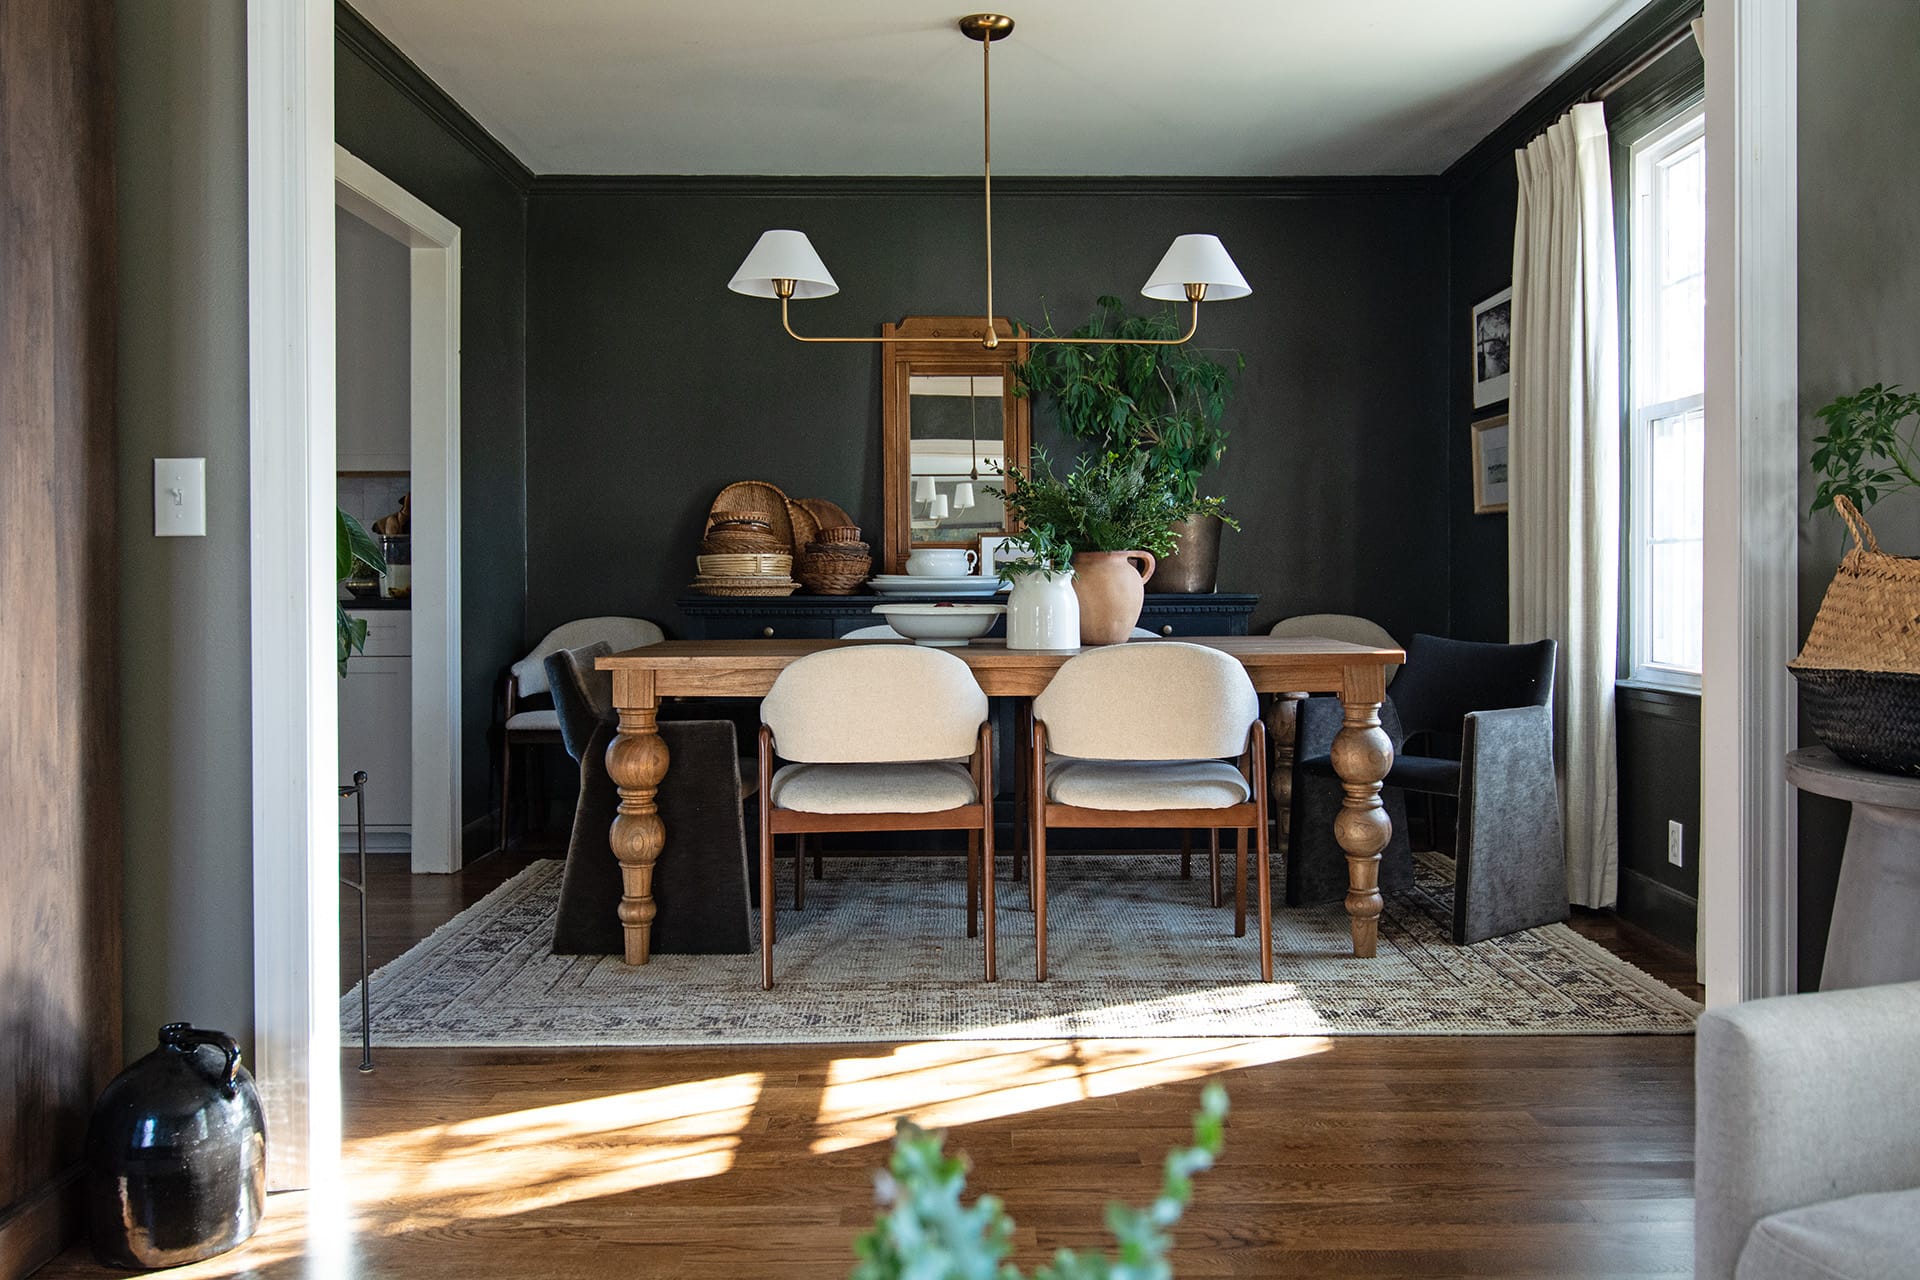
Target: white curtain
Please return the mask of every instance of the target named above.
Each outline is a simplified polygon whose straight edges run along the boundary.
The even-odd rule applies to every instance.
[[[1601,105],[1581,103],[1516,156],[1519,178],[1511,324],[1509,536],[1509,633],[1515,643],[1551,638],[1558,642],[1555,718],[1570,897],[1576,905],[1612,906],[1618,889],[1614,691],[1619,603],[1620,517],[1620,434],[1617,305],[1608,140]]]

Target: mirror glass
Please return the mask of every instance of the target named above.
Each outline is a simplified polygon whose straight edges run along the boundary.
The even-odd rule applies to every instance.
[[[930,374],[909,374],[910,545],[976,544],[982,535],[1003,532],[1005,517],[1002,501],[986,490],[1000,485],[999,469],[1003,467],[1009,450],[1004,421],[1004,380],[1002,375]]]

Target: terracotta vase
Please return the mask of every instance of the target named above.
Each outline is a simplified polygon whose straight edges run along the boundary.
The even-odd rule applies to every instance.
[[[1077,553],[1073,558],[1073,588],[1079,600],[1081,645],[1120,644],[1128,639],[1140,615],[1144,601],[1144,585],[1154,574],[1156,563],[1154,556],[1142,550]]]
[[[1161,593],[1211,593],[1216,589],[1218,560],[1223,522],[1216,516],[1196,515],[1178,522],[1172,527],[1179,540],[1175,552],[1160,559],[1155,580]]]

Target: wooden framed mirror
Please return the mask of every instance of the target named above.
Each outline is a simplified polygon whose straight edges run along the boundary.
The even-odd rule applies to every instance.
[[[915,343],[912,339],[978,335],[981,318],[923,316],[882,325],[882,336],[908,339],[883,347],[884,562],[887,573],[904,573],[908,551],[920,547],[960,547],[978,550],[981,536],[1017,531],[998,500],[984,491],[1001,485],[998,467],[1027,464],[1031,447],[1030,400],[1014,395],[1010,366],[1026,357],[1026,344],[1016,340],[1010,321],[996,316],[993,323],[1002,340],[996,348],[957,343]]]

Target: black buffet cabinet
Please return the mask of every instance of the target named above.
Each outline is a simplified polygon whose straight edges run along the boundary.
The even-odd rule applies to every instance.
[[[796,595],[781,598],[719,597],[692,594],[679,597],[677,607],[686,621],[685,638],[699,640],[770,638],[797,639],[832,639],[863,627],[884,624],[885,618],[872,612],[874,604],[939,599],[943,597],[882,597],[875,595],[830,596]],[[1139,627],[1166,637],[1245,635],[1258,595],[1241,593],[1167,594],[1147,593]],[[990,635],[1004,635],[1004,618]]]

